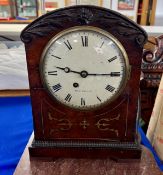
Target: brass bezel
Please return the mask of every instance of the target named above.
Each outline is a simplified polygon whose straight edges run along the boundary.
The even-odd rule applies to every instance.
[[[103,30],[103,29],[92,26],[76,26],[64,30],[55,35],[47,44],[45,48],[42,53],[39,66],[41,78],[43,85],[48,93],[52,98],[54,100],[65,106],[70,107],[68,108],[75,109],[84,111],[93,110],[97,110],[97,109],[107,105],[114,101],[122,92],[124,89],[130,76],[130,67],[128,57],[126,52],[124,48],[120,42],[114,36],[108,32]],[[51,90],[47,85],[44,79],[43,68],[44,58],[47,52],[50,47],[57,39],[66,34],[72,32],[77,31],[81,31],[79,30],[93,31],[97,32],[107,37],[113,41],[119,48],[124,59],[125,67],[124,75],[122,78],[121,85],[119,86],[119,90],[117,91],[115,95],[113,95],[110,99],[105,101],[105,102],[100,105],[97,106],[97,105],[90,107],[84,107],[86,108],[80,107],[76,107],[71,105],[71,106],[66,103],[64,103],[60,101],[55,97],[51,91]]]

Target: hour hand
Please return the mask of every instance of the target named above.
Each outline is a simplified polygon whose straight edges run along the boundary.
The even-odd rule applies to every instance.
[[[66,67],[64,68],[60,67],[56,67],[57,69],[64,70],[65,73],[69,73],[70,72],[70,68]]]
[[[78,74],[81,74],[81,72],[76,71],[72,70],[68,67],[63,68],[59,67],[55,67],[62,70],[64,70],[65,73],[69,73],[70,72]]]

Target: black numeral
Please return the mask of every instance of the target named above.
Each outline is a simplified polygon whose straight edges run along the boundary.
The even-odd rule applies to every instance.
[[[101,102],[101,100],[97,95],[97,99]]]
[[[62,59],[59,57],[54,55],[50,55],[58,59]]]
[[[54,93],[55,92],[59,91],[59,90],[63,87],[59,84],[57,84],[53,86]]]
[[[120,72],[111,72],[111,76],[113,77],[120,76]]]
[[[72,98],[71,94],[68,94],[65,98],[66,101],[70,102],[71,98]]]
[[[111,92],[112,92],[116,89],[110,85],[107,85],[105,89]]]
[[[68,40],[64,42],[64,43],[70,51],[72,48],[72,46],[70,44]]]
[[[82,46],[84,47],[88,47],[88,36],[81,36],[82,42]]]
[[[111,58],[107,61],[111,62],[117,59],[117,56],[115,56]]]
[[[49,70],[48,75],[57,75],[57,71],[50,71]]]
[[[104,43],[104,41],[103,41],[100,47],[101,49]]]
[[[85,106],[85,99],[81,98],[81,106]]]

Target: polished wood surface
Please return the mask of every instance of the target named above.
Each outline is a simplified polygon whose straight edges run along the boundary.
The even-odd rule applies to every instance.
[[[54,159],[50,161],[46,160],[47,159],[31,158],[29,157],[28,146],[31,145],[32,139],[33,141],[33,136],[32,136],[21,158],[15,171],[14,175],[92,175],[145,175],[162,175],[162,173],[157,166],[152,154],[151,153],[147,148],[143,147],[142,156],[140,161],[133,161],[129,160],[125,162],[116,162],[112,160],[108,159],[58,159]]]

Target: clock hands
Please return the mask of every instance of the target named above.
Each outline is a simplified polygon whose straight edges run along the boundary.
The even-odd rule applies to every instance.
[[[80,72],[71,70],[71,69],[67,67],[64,68],[58,67],[55,68],[62,70],[66,73],[72,72],[73,73],[79,74],[82,78],[86,78],[88,76],[107,76],[116,77],[121,75],[120,72],[113,72],[106,74],[92,73],[88,73],[88,72],[84,70]]]
[[[87,75],[98,76],[109,76],[107,75],[112,76],[120,76],[121,75],[120,72],[110,72],[112,73],[104,74],[100,74],[96,73],[98,74],[94,73],[95,74],[91,73]]]
[[[59,67],[55,67],[58,69],[64,70],[65,73],[73,72],[74,73],[80,74],[81,72],[74,71],[67,67],[63,68]]]
[[[79,74],[82,78],[86,78],[88,75],[87,71],[83,71],[79,72],[78,71],[74,71],[67,67],[63,68],[59,67],[55,67],[59,69],[64,70],[65,73],[67,73],[71,72]]]

